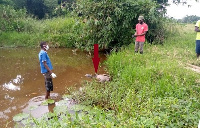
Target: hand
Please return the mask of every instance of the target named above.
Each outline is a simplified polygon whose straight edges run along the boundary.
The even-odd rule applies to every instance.
[[[58,77],[55,75],[57,74],[52,73],[51,72],[51,77],[54,78]]]

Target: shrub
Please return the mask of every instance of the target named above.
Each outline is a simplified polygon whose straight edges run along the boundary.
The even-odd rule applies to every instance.
[[[44,30],[43,28],[43,33],[48,33],[49,39],[48,39],[51,43],[52,41],[54,45],[57,44],[62,47],[75,47],[77,42],[79,42],[81,38],[80,35],[81,35],[84,24],[80,22],[78,18],[70,17],[72,18],[68,17],[64,18],[60,17],[61,18],[57,18],[49,20],[44,20],[43,24]]]
[[[81,1],[83,0],[78,0],[76,4],[75,11],[77,15],[81,16],[86,25],[86,26],[83,30],[83,36],[86,40],[83,45],[91,49],[93,48],[93,44],[98,43],[101,49],[105,48],[114,47],[118,47],[132,43],[131,35],[134,34],[134,30],[135,26],[138,22],[137,17],[144,14],[146,23],[149,25],[149,31],[147,37],[148,41],[154,41],[156,40],[162,42],[165,34],[165,30],[163,25],[165,20],[163,17],[163,12],[157,9],[157,3],[150,1],[128,1],[124,0],[120,1],[108,0],[89,0]]]

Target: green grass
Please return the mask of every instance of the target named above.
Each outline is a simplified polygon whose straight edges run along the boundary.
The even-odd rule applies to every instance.
[[[99,85],[91,83],[86,87],[85,91],[78,96],[77,101],[86,105],[96,105],[101,107],[104,109],[113,109],[116,113],[117,120],[121,120],[115,125],[118,127],[187,127],[197,127],[198,121],[200,118],[200,100],[199,75],[191,70],[186,69],[188,63],[199,65],[200,62],[196,62],[195,53],[195,34],[193,31],[194,26],[190,25],[189,31],[188,26],[184,26],[179,29],[183,30],[165,41],[164,45],[153,45],[145,44],[144,54],[142,55],[134,53],[134,45],[132,44],[128,47],[123,48],[120,52],[111,54],[106,63],[108,69],[113,78],[111,83],[104,85]]]
[[[43,20],[40,21],[29,18],[25,19],[27,20],[22,20],[23,24],[22,26],[23,26],[22,30],[18,32],[13,30],[11,31],[0,31],[0,47],[35,47],[39,45],[39,42],[43,41],[47,41],[51,47],[75,47],[81,38],[80,35],[81,35],[81,31],[83,28],[83,23],[80,22],[78,18],[67,17],[63,18],[59,18]]]
[[[21,33],[15,32],[2,32],[4,33],[0,34],[0,46],[3,47],[34,47],[39,46],[40,40],[41,42],[44,38],[43,39],[42,35],[34,33],[30,33],[22,32]]]

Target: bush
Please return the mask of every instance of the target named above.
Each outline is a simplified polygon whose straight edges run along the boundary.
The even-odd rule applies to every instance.
[[[23,30],[24,26],[23,21],[22,23],[22,19],[24,20],[26,16],[26,11],[25,9],[21,9],[17,11],[12,7],[8,5],[9,6],[0,5],[0,16],[1,14],[0,21],[0,26],[1,26],[0,30],[3,31],[18,31],[18,32]]]
[[[135,26],[138,22],[137,18],[140,15],[144,15],[145,21],[149,26],[149,31],[147,34],[147,40],[151,42],[156,40],[162,42],[165,34],[165,26],[163,26],[165,20],[163,17],[163,12],[157,10],[157,3],[150,1],[128,1],[124,0],[120,1],[108,0],[96,0],[98,1],[88,0],[83,1],[81,0],[77,0],[77,5],[75,9],[77,15],[81,16],[83,20],[86,24],[86,26],[83,30],[82,36],[88,41],[83,41],[83,45],[91,49],[93,48],[93,44],[98,43],[100,48],[118,47],[132,43],[132,37],[131,35],[135,33]]]
[[[71,17],[73,18],[68,17],[64,18],[59,17],[61,18],[57,18],[49,20],[44,20],[43,25],[44,29],[43,30],[44,32],[42,33],[48,33],[48,41],[53,42],[54,45],[58,44],[61,47],[75,47],[77,42],[80,42],[81,37],[79,36],[81,35],[84,24],[78,21],[80,20],[77,18]]]
[[[1,37],[0,45],[3,46],[37,46],[40,41],[44,40],[50,43],[51,46],[60,47],[76,47],[78,41],[79,43],[81,39],[81,35],[84,24],[80,22],[78,18],[71,17],[61,18],[63,17],[58,18],[43,20],[36,20],[30,17],[23,18],[19,18],[13,17],[12,20],[14,21],[7,23],[5,22],[7,21],[0,21],[0,23],[5,23],[6,28],[2,27],[0,31],[0,39]]]

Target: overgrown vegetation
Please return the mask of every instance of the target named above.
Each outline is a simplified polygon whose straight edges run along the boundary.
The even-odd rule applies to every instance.
[[[187,16],[189,15],[185,16],[183,19],[179,19],[178,22],[185,23],[194,23],[195,25],[196,21],[198,21],[200,18],[200,17],[195,15],[193,15]]]
[[[27,15],[27,12],[32,14],[35,10],[31,4],[30,10],[24,9],[18,9],[13,0],[0,0],[0,46],[4,47],[9,46],[37,46],[41,40],[48,41],[51,46],[60,47],[75,47],[87,50],[92,50],[93,44],[98,43],[101,48],[105,48],[122,47],[120,51],[109,56],[106,63],[107,69],[113,77],[111,83],[101,84],[86,82],[84,90],[70,94],[72,95],[79,105],[74,108],[75,114],[68,113],[66,106],[56,107],[54,113],[49,113],[40,119],[30,118],[22,122],[28,127],[46,127],[50,126],[55,127],[131,127],[196,127],[200,116],[199,112],[200,101],[199,94],[200,90],[199,85],[200,85],[199,74],[193,72],[186,68],[186,63],[190,63],[199,65],[194,55],[195,33],[192,33],[194,25],[187,29],[187,25],[180,28],[174,29],[166,20],[163,16],[164,10],[160,10],[159,6],[156,2],[121,0],[117,1],[111,0],[77,0],[75,5],[70,4],[70,11],[75,11],[68,16],[68,12],[65,13],[60,6],[55,16],[53,13],[56,6],[49,3],[54,1],[46,1],[45,6],[46,10],[52,11],[48,13],[42,12],[40,20],[35,19],[37,13],[33,16]],[[143,55],[138,54],[134,54],[134,45],[129,43],[133,42],[131,36],[134,32],[134,28],[139,15],[144,15],[146,21],[149,26],[149,31],[147,36],[148,42],[158,45],[151,45],[147,42]],[[166,40],[165,35],[170,37]],[[41,19],[45,17],[50,19]],[[62,15],[61,18],[56,16]],[[63,3],[59,0],[59,4]],[[36,12],[40,9],[36,8]],[[36,6],[38,1],[35,1]],[[43,7],[43,5],[37,7]]]
[[[71,8],[72,4],[76,1],[72,0],[0,0],[0,4],[5,5],[13,6],[14,8],[18,10],[19,9],[23,9],[27,10],[28,15],[32,15],[33,17],[38,19],[51,18],[68,14],[71,10]]]
[[[134,1],[124,0],[122,1],[106,0],[90,1],[92,0],[81,1],[77,0],[75,5],[74,2],[65,1],[65,5],[61,2],[57,1],[62,7],[57,8],[58,13],[62,13],[60,17],[55,16],[55,18],[52,18],[53,16],[50,12],[44,15],[52,15],[48,18],[52,19],[46,19],[38,20],[34,18],[37,14],[32,15],[34,16],[26,15],[35,12],[35,13],[42,7],[38,6],[34,9],[32,4],[28,4],[27,2],[35,3],[32,1],[23,1],[19,1],[21,6],[17,6],[15,0],[11,0],[14,5],[14,7],[4,4],[0,5],[1,10],[0,12],[1,16],[0,18],[1,20],[0,25],[2,26],[0,29],[1,35],[1,46],[28,46],[37,46],[39,41],[44,40],[51,42],[57,46],[66,47],[74,47],[88,51],[93,49],[93,44],[98,43],[101,49],[119,47],[130,44],[132,40],[132,36],[131,36],[134,32],[135,26],[138,22],[137,19],[139,15],[145,15],[145,21],[149,26],[149,31],[147,37],[148,42],[153,43],[163,43],[164,38],[168,36],[166,29],[166,20],[164,17],[165,10],[159,9],[159,5],[155,2],[145,1]],[[20,38],[17,39],[17,42],[14,42],[8,38],[4,37],[5,34],[11,36],[10,33],[15,33],[19,33],[17,37],[22,37],[28,35],[31,37],[37,37],[37,40],[27,40]],[[51,30],[47,27],[48,21],[55,25],[56,23],[56,32]],[[50,5],[48,0],[43,3],[41,1],[37,1],[39,5],[45,4],[45,6]],[[16,9],[17,7],[20,8],[23,4],[27,9]],[[74,20],[74,22],[67,22],[70,20]],[[55,7],[52,7],[51,11],[55,9]],[[30,9],[26,6],[31,6]],[[66,7],[69,7],[67,12]],[[65,27],[67,26],[74,26],[72,27]],[[59,8],[62,8],[59,12]],[[33,9],[31,12],[31,8]],[[67,20],[66,22],[63,20]]]
[[[195,45],[195,34],[193,31],[193,25],[177,26],[180,31],[167,40],[163,45],[155,45],[145,44],[144,55],[134,53],[134,46],[132,44],[127,47],[122,48],[120,52],[111,54],[106,62],[107,69],[112,76],[112,80],[110,83],[100,84],[93,82],[86,82],[84,88],[77,92],[72,92],[71,95],[74,100],[79,104],[70,109],[75,112],[70,114],[65,106],[58,106],[54,109],[56,113],[49,113],[38,119],[31,118],[26,122],[26,126],[45,127],[51,126],[54,127],[122,127],[168,127],[197,127],[200,116],[199,105],[200,107],[200,100],[199,96],[200,90],[200,83],[199,74],[187,68],[187,63],[193,64],[197,64],[200,62],[196,60],[194,49]]]
[[[78,93],[75,96],[79,103],[86,105],[96,105],[101,107],[106,110],[113,110],[116,112],[116,116],[119,121],[115,126],[122,127],[193,127],[197,127],[198,121],[200,117],[199,110],[200,102],[199,95],[200,91],[199,74],[196,73],[186,68],[186,63],[197,63],[194,50],[195,44],[194,40],[195,36],[192,24],[189,27],[187,26],[180,27],[180,33],[173,36],[168,40],[166,40],[165,45],[146,45],[145,51],[146,51],[144,55],[134,54],[134,46],[131,45],[127,48],[122,49],[121,52],[111,54],[106,63],[109,71],[113,77],[113,81],[108,84],[102,85],[91,83],[88,84],[82,93]]]
[[[79,42],[79,37],[82,32],[82,31],[84,24],[80,22],[78,18],[72,17],[63,17],[50,19],[42,20],[39,21],[26,15],[26,10],[20,9],[22,10],[15,10],[13,7],[9,6],[0,5],[0,13],[3,17],[0,17],[0,46],[6,47],[6,46],[10,47],[15,46],[27,46],[29,47],[38,46],[39,42],[43,40],[48,41],[51,46],[58,47],[75,47],[76,42]]]
[[[70,0],[72,1],[64,0],[60,1],[54,0],[53,1],[45,0],[34,1],[30,0],[25,1],[21,0],[18,1],[14,0],[1,0],[0,3],[0,40],[0,46],[28,46],[30,47],[37,46],[40,41],[43,40],[50,42],[51,45],[57,47],[74,47],[89,51],[93,49],[93,44],[99,44],[100,49],[112,49],[116,47],[118,48],[125,45],[129,45],[132,41],[132,36],[135,32],[135,27],[138,22],[137,19],[139,15],[144,15],[145,21],[149,26],[149,30],[146,36],[148,42],[154,44],[163,44],[164,40],[169,36],[169,31],[167,31],[168,20],[164,17],[165,11],[166,11],[163,5],[168,1],[153,1],[144,1],[136,0],[138,1],[122,0],[118,1],[112,0],[84,0],[86,1],[78,0]],[[38,16],[41,20],[37,20]]]
[[[148,42],[153,43],[151,42],[158,43],[163,43],[163,40],[167,35],[165,28],[165,24],[166,20],[163,16],[165,11],[157,9],[158,5],[156,2],[148,1],[134,1],[124,0],[120,1],[108,0],[99,0],[95,1],[89,0],[81,1],[83,0],[77,0],[76,5],[77,5],[75,9],[77,14],[78,14],[82,17],[83,21],[87,24],[82,34],[83,38],[87,38],[83,44],[83,48],[92,49],[94,43],[99,43],[100,48],[119,47],[130,44],[132,39],[132,34],[134,33],[136,24],[139,23],[137,19],[139,15],[144,15],[145,21],[149,26],[149,31],[147,37]]]

